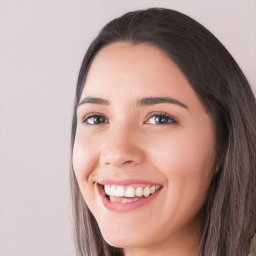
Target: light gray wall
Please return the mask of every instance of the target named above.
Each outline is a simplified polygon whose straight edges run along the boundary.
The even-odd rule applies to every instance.
[[[178,10],[187,14],[199,21],[214,33],[230,51],[240,65],[256,92],[256,0],[206,0],[202,1],[192,0],[131,0],[127,1],[113,0],[95,1],[70,0],[18,1],[10,0],[0,1],[0,169],[0,256],[74,256],[71,228],[71,216],[68,177],[69,161],[69,140],[71,121],[72,105],[77,75],[82,58],[89,44],[104,24],[111,19],[128,11],[141,8],[161,6]]]

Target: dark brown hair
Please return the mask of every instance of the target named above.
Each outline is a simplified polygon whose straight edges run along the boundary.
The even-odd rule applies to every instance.
[[[256,231],[256,109],[255,98],[245,77],[236,62],[222,44],[205,28],[197,22],[189,17],[176,11],[160,8],[153,8],[145,10],[130,12],[110,22],[101,30],[99,34],[89,47],[82,63],[78,79],[73,117],[71,149],[73,150],[77,122],[76,110],[84,85],[89,67],[97,53],[105,46],[118,41],[123,41],[134,45],[144,43],[153,45],[163,50],[179,67],[186,77],[211,118],[214,126],[216,141],[216,171],[213,176],[205,206],[207,217],[199,254],[209,256],[243,256],[248,255],[250,238]],[[71,188],[73,199],[74,220],[77,255],[82,256],[123,255],[122,250],[108,245],[104,240],[95,219],[87,207],[80,192],[74,172],[71,165]]]

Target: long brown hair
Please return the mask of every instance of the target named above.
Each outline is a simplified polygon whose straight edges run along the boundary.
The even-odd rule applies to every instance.
[[[217,151],[216,170],[211,183],[205,205],[207,217],[199,254],[209,256],[243,256],[248,255],[250,237],[256,232],[256,107],[255,98],[245,77],[236,62],[222,44],[205,28],[197,22],[189,17],[176,11],[160,8],[152,8],[150,9],[131,12],[109,22],[100,32],[87,51],[81,66],[77,84],[72,127],[71,150],[72,155],[77,123],[76,110],[90,65],[98,51],[108,44],[119,41],[123,41],[132,44],[148,43],[161,49],[177,64],[188,80],[211,118],[215,129]],[[74,216],[75,238],[77,255],[82,256],[123,255],[122,249],[112,247],[105,242],[99,230],[96,220],[88,209],[80,192],[72,166],[72,156],[70,177]]]

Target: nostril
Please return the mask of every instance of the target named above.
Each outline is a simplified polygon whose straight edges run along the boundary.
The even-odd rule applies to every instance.
[[[104,165],[109,166],[120,167],[126,165],[130,165],[136,162],[132,160],[124,160],[121,158],[117,158],[115,159],[107,159],[109,160],[105,162]]]
[[[126,161],[122,164],[129,164],[134,162],[131,160],[127,160],[129,161]]]

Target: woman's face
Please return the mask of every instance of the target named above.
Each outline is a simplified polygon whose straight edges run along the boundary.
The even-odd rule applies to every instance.
[[[181,71],[171,59],[162,51],[154,46],[144,44],[132,45],[122,42],[118,42],[105,47],[98,53],[93,61],[88,74],[77,111],[77,127],[73,155],[73,166],[82,195],[89,208],[95,217],[105,240],[113,246],[125,248],[127,252],[133,248],[151,248],[177,248],[197,248],[199,243],[204,219],[201,209],[206,199],[207,192],[212,175],[215,156],[215,147],[213,130],[210,119],[192,88]]]

